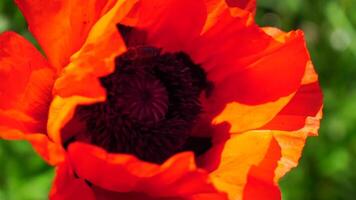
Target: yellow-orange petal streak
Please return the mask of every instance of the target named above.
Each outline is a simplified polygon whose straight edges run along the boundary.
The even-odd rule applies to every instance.
[[[255,14],[256,8],[256,1],[254,0],[205,0],[208,16],[202,32],[203,33],[205,32],[214,26],[219,21],[221,17],[224,17],[224,14],[228,13],[233,16],[236,17],[242,18],[247,23],[253,22],[253,15]]]
[[[270,134],[272,133],[257,131],[251,131],[241,134],[236,134],[232,135],[230,139],[226,142],[225,147],[222,153],[221,160],[219,167],[214,171],[211,174],[214,184],[219,190],[227,192],[229,196],[229,199],[237,199],[237,200],[242,198],[243,190],[246,183],[249,171],[252,166],[257,166],[265,157],[267,153],[274,135]]]
[[[276,101],[263,104],[255,105],[250,105],[242,104],[237,102],[233,102],[226,105],[225,109],[217,116],[213,120],[213,124],[219,124],[223,122],[228,122],[231,126],[230,132],[241,132],[249,130],[258,128],[264,125],[272,119],[290,100],[294,94],[292,94],[286,97],[283,97]]]
[[[244,188],[243,197],[244,200],[257,200],[261,199],[268,200],[281,200],[281,194],[279,189],[277,183],[274,182],[275,170],[277,168],[278,162],[281,158],[281,149],[277,141],[273,137],[272,139],[269,148],[264,159],[256,166],[252,166],[249,171],[246,184]]]
[[[75,107],[80,104],[90,104],[105,100],[105,89],[101,85],[98,79],[101,76],[107,75],[113,71],[115,65],[114,58],[124,52],[126,48],[122,39],[116,27],[116,25],[126,14],[137,1],[127,0],[120,0],[94,25],[85,43],[81,49],[71,57],[71,63],[65,69],[61,75],[56,81],[54,91],[56,97],[52,103],[49,115],[48,130],[50,137],[57,142],[60,141],[60,130],[71,118],[74,112]]]

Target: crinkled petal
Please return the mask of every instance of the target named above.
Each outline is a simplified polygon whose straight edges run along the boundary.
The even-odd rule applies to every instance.
[[[302,79],[302,84],[294,96],[287,104],[270,122],[256,130],[232,135],[230,140],[226,142],[220,165],[217,170],[212,174],[216,177],[218,189],[225,191],[234,191],[229,193],[230,198],[233,194],[233,198],[238,197],[242,194],[252,197],[247,199],[260,199],[264,195],[274,199],[280,199],[280,194],[277,185],[278,180],[286,174],[289,170],[297,165],[299,160],[308,135],[316,135],[319,127],[319,122],[321,118],[322,100],[322,96],[321,91],[317,82],[317,76],[311,63],[309,61]],[[273,138],[274,143],[277,143],[280,149],[280,153],[271,149],[266,153],[262,151],[257,152],[268,143],[266,142],[256,144],[256,142],[263,141],[263,137]],[[275,157],[268,160],[278,160],[278,165],[272,163],[268,164],[262,160],[263,170],[257,161],[253,163],[245,164],[249,160],[254,159],[265,154],[267,156],[263,159]],[[256,166],[251,168],[247,173],[248,166]],[[253,190],[262,190],[259,192],[253,192]],[[256,197],[259,193],[262,196]],[[244,167],[242,171],[240,166]],[[245,160],[242,156],[246,156]],[[246,138],[245,143],[243,138]],[[243,186],[246,189],[242,190]]]
[[[50,200],[73,200],[77,199],[94,200],[144,200],[209,200],[228,200],[225,193],[206,193],[187,196],[171,197],[158,197],[150,196],[144,193],[140,192],[117,192],[108,190],[92,184],[91,182],[78,176],[71,166],[69,162],[64,162],[57,167],[55,179],[50,193]]]
[[[321,90],[318,83],[317,82],[309,84],[302,85],[295,95],[291,100],[274,118],[260,129],[265,129],[282,130],[291,131],[298,130],[304,126],[309,116],[310,117],[315,117],[318,113],[322,107],[322,97]],[[317,131],[316,130],[311,132],[312,135],[315,135]]]
[[[143,193],[122,193],[114,192],[102,189],[103,188],[93,187],[96,197],[97,200],[149,200],[228,200],[225,194],[221,193],[206,194],[202,194],[190,196],[180,197],[155,197],[149,196]]]
[[[75,177],[72,170],[71,169],[69,163],[65,162],[58,166],[56,170],[56,174],[51,190],[49,197],[50,197],[50,200],[76,200],[80,199],[87,200],[96,200],[94,193],[90,187],[86,184],[84,180]]]
[[[193,154],[189,152],[177,154],[161,165],[146,162],[142,161],[131,155],[125,154],[110,154],[98,147],[82,143],[74,143],[69,146],[68,153],[69,157],[74,169],[79,176],[104,189],[119,192],[139,192],[144,193],[153,197],[181,197],[204,193],[217,193],[216,189],[212,186],[207,172],[196,167]]]
[[[230,132],[241,132],[261,127],[276,116],[280,111],[290,100],[294,94],[288,95],[290,96],[280,98],[279,100],[258,105],[248,105],[236,102],[228,103],[225,107],[223,111],[213,119],[213,124],[219,124],[223,122],[228,122],[231,126]]]
[[[229,6],[227,1],[225,0],[205,0],[206,7],[208,15],[203,28],[202,33],[204,33],[209,30],[213,27],[218,23],[222,23],[221,22],[227,14],[231,15],[235,17],[240,17],[244,19],[245,20],[251,19],[252,21],[252,16],[251,16],[249,11],[244,9],[240,7],[231,7]]]
[[[56,81],[54,89],[56,96],[51,105],[49,116],[48,131],[51,138],[55,141],[60,143],[60,130],[73,116],[75,108],[78,104],[90,104],[105,100],[105,90],[100,83],[98,77],[106,75],[112,72],[115,66],[114,59],[126,50],[124,43],[116,27],[116,25],[127,13],[137,1],[132,1],[120,0],[115,3],[110,11],[107,12],[92,28],[85,43],[79,51],[71,57],[71,61]]]
[[[46,130],[47,116],[50,102],[52,98],[51,91],[54,80],[54,71],[36,48],[25,39],[17,34],[12,32],[5,32],[0,35],[0,78],[1,82],[0,89],[0,138],[5,139],[27,140],[31,142],[34,148],[45,160],[51,164],[59,163],[63,158],[61,152],[61,148],[50,141],[46,134]]]
[[[154,46],[162,48],[167,51],[181,51],[185,49],[188,44],[200,34],[206,19],[207,13],[205,4],[203,0],[197,0],[193,1],[189,0],[141,0],[130,14],[123,22],[126,25],[147,31],[147,43]]]
[[[190,197],[185,198],[184,200],[229,200],[227,194],[222,192],[218,193],[212,193],[202,194],[194,195]]]
[[[274,138],[271,142],[270,146],[263,161],[256,166],[252,166],[250,169],[245,187],[243,193],[243,200],[281,200],[281,193],[278,186],[276,182],[274,182],[275,171],[277,167],[278,162],[281,158],[281,149],[276,140]]]
[[[313,136],[317,135],[322,115],[323,101],[322,93],[318,81],[318,77],[311,62],[308,61],[304,75],[302,79],[302,84],[292,99],[273,119],[260,129],[269,130],[274,130],[274,134],[278,142],[282,149],[282,155],[283,155],[276,172],[276,180],[277,180],[286,174],[291,168],[296,167],[301,156],[302,152],[307,136]],[[284,33],[278,29],[268,27],[270,28],[264,28],[264,31],[269,34],[280,40],[284,39]]]
[[[97,200],[141,200],[184,200],[183,198],[168,198],[152,197],[147,195],[143,193],[123,193],[110,191],[97,187],[94,186],[93,189],[94,193]]]
[[[241,134],[236,134],[232,135],[230,139],[226,142],[225,147],[222,153],[221,157],[221,161],[218,168],[210,174],[212,178],[214,184],[218,190],[228,193],[229,199],[242,199],[243,191],[246,184],[249,173],[250,168],[253,166],[258,166],[265,158],[269,156],[269,151],[271,144],[273,144],[274,139],[272,134],[268,132],[258,131],[251,131]]]
[[[0,78],[1,82],[0,89],[0,126],[6,127],[10,129],[17,129],[23,132],[29,133],[32,132],[44,132],[46,120],[49,104],[51,100],[51,91],[54,80],[54,73],[52,69],[45,59],[37,50],[34,46],[21,36],[13,32],[5,32],[0,35]]]
[[[249,21],[252,22],[253,20],[253,15],[255,14],[256,10],[256,1],[254,0],[205,0],[208,16],[206,21],[202,32],[204,33],[215,25],[227,15],[225,14],[229,14],[235,17],[244,18],[245,22]]]
[[[84,1],[78,0],[57,0],[53,1],[37,0],[15,0],[26,19],[29,25],[29,28],[43,49],[51,63],[59,70],[66,65],[69,61],[70,56],[80,48],[84,42],[91,28],[95,23],[112,5],[114,1],[110,0],[88,0]]]
[[[192,133],[199,137],[200,136],[206,137],[210,137],[211,139],[212,146],[210,147],[208,151],[196,158],[196,162],[199,167],[204,169],[210,172],[217,168],[220,162],[221,158],[221,153],[224,149],[225,143],[230,137],[230,125],[227,123],[221,123],[217,125],[211,125],[211,119],[204,120],[205,122],[201,119],[200,118],[199,122],[193,130]]]
[[[308,136],[313,136],[317,135],[322,115],[322,111],[323,103],[321,90],[319,86],[317,76],[311,63],[310,63],[307,68],[306,72],[304,76],[302,85],[293,98],[280,113],[279,113],[267,124],[260,129],[267,129],[272,130],[278,142],[282,149],[282,158],[277,169],[275,178],[277,180],[286,174],[291,168],[296,167],[301,156],[305,141]]]
[[[264,33],[262,30],[253,25],[231,32],[232,30],[221,32],[219,36],[215,35],[200,44],[196,49],[197,53],[193,53],[193,57],[196,62],[201,63],[207,74],[209,80],[213,82],[215,87],[212,95],[217,96],[217,100],[224,100],[224,102],[229,102],[236,101],[242,103],[253,105],[274,101],[294,93],[298,88],[301,82],[307,63],[310,59],[306,49],[303,34],[301,31],[292,32],[285,34],[286,40],[283,42],[278,41]]]
[[[256,0],[225,0],[226,2],[229,6],[230,7],[242,9],[242,10],[250,12],[254,14],[255,14],[256,10]]]
[[[244,24],[242,18],[229,18],[231,22],[222,21],[225,25],[219,24],[204,34],[196,46],[201,46],[198,51],[192,51],[191,54],[195,61],[202,64],[207,74],[209,80],[213,82],[214,88],[209,97],[201,100],[206,111],[215,114],[214,123],[226,122],[231,123],[231,132],[241,132],[261,127],[273,118],[291,99],[300,86],[305,69],[310,60],[305,44],[303,33],[298,31],[276,35],[265,34],[265,30],[261,29],[254,25]],[[234,28],[230,28],[226,31],[218,30],[225,26],[235,24]],[[218,37],[220,46],[216,45],[218,42]],[[222,34],[222,38],[221,36],[216,33]],[[237,29],[232,31],[229,29]]]

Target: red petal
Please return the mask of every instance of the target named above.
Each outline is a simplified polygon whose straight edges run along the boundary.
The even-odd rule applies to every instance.
[[[106,75],[110,73],[114,70],[114,58],[124,52],[126,48],[122,39],[116,28],[116,24],[122,19],[137,1],[117,1],[110,11],[107,12],[92,28],[83,46],[76,54],[71,57],[71,62],[64,70],[60,78],[56,80],[54,91],[56,95],[52,103],[49,115],[48,130],[50,137],[55,141],[60,143],[60,130],[71,118],[74,112],[75,107],[79,104],[90,104],[105,100],[106,95],[104,89],[99,82],[98,77]]]
[[[264,182],[260,180],[253,177],[248,177],[248,182],[245,188],[244,192],[244,196],[243,200],[281,200],[281,193],[279,187],[273,184]]]
[[[104,189],[119,192],[140,192],[155,197],[188,196],[203,193],[216,193],[215,189],[211,184],[209,180],[208,175],[204,170],[197,169],[194,163],[194,157],[192,153],[182,153],[174,156],[161,165],[158,165],[141,161],[133,156],[124,154],[110,154],[99,148],[87,144],[77,143],[72,143],[69,147],[68,153],[75,170],[79,176],[88,180],[94,184]]]
[[[309,117],[317,117],[322,108],[323,104],[323,98],[322,94],[321,89],[318,83],[318,77],[311,62],[309,62],[306,69],[301,86],[290,102],[273,118],[270,122],[260,129],[286,130],[293,131],[298,130],[304,127]],[[311,134],[313,135],[317,134],[317,128],[316,130],[312,130]],[[318,120],[318,118],[315,119]]]
[[[306,69],[304,75],[301,80],[301,85],[295,95],[292,94],[288,100],[282,104],[281,108],[283,108],[276,116],[270,118],[270,122],[259,128],[260,130],[253,131],[261,137],[264,135],[270,135],[276,140],[280,147],[282,156],[278,163],[278,167],[268,164],[272,167],[268,170],[271,173],[265,173],[261,167],[254,167],[248,176],[247,183],[245,190],[246,199],[264,199],[269,197],[272,199],[280,199],[280,193],[276,184],[279,179],[293,167],[297,165],[308,134],[316,135],[318,129],[321,116],[322,101],[322,97],[320,89],[317,83],[317,76],[310,61],[306,63]],[[238,161],[234,169],[240,172],[240,176],[235,175],[232,171],[230,175],[228,166],[233,165],[238,158],[238,155],[243,154],[244,150],[241,143],[234,143],[238,141],[237,138],[242,137],[247,134],[251,134],[251,132],[244,132],[239,136],[235,136],[228,140],[224,149],[220,166],[216,171],[219,177],[217,184],[218,188],[229,192],[230,195],[240,195],[239,190],[242,194],[241,188],[245,183],[243,173],[241,175],[241,170],[237,170]],[[276,41],[283,42],[287,40],[285,33],[275,29],[263,29],[269,34],[274,37]],[[258,147],[256,145],[250,145],[252,141],[257,140],[257,138],[245,143],[250,147],[250,151]],[[261,155],[261,153],[251,154],[245,152],[249,159],[253,156]],[[230,177],[229,181],[220,182],[224,177]],[[239,151],[239,154],[233,154],[234,151]],[[241,125],[238,120],[234,123]],[[222,169],[226,170],[226,176]],[[240,112],[236,109],[236,113]],[[268,123],[268,120],[263,121]],[[229,165],[224,164],[229,162]],[[235,144],[235,146],[230,145]]]
[[[0,89],[0,125],[12,129],[18,129],[23,132],[44,132],[49,104],[51,100],[51,91],[54,80],[54,72],[47,62],[32,44],[22,37],[12,32],[5,32],[0,35],[0,78],[1,82]]]
[[[87,1],[75,0],[49,1],[43,0],[16,0],[17,4],[24,15],[29,25],[29,28],[42,47],[50,61],[57,69],[64,67],[68,62],[71,55],[80,48],[88,34],[89,30],[102,14],[106,12],[112,5],[112,0],[85,0]]]
[[[320,87],[318,83],[314,82],[306,85],[302,85],[295,95],[287,105],[267,124],[260,129],[284,130],[288,131],[292,131],[300,129],[304,127],[307,118],[311,116],[316,116],[322,107],[323,104],[322,99],[322,95]]]
[[[171,51],[182,51],[192,40],[198,36],[202,29],[207,15],[205,6],[203,0],[197,0],[193,1],[189,0],[142,0],[137,6],[133,13],[129,16],[124,23],[127,25],[136,27],[147,31],[148,35],[148,43],[158,47],[162,47],[166,50]]]
[[[146,194],[140,193],[124,193],[114,192],[102,189],[97,187],[93,187],[93,191],[95,192],[96,199],[99,200],[185,200],[182,198],[174,198],[176,197],[170,198],[163,198],[147,196]]]
[[[177,197],[157,197],[147,196],[146,194],[142,193],[121,193],[109,191],[104,189],[93,186],[93,190],[95,194],[97,200],[149,200],[228,200],[226,195],[222,193],[216,193],[200,194],[191,196]]]
[[[236,7],[241,9],[246,10],[250,12],[255,13],[256,11],[256,0],[226,0],[226,3],[231,7]]]
[[[184,198],[184,200],[229,200],[226,194],[227,193],[214,193],[212,194],[202,194],[191,196],[193,197]]]
[[[201,63],[207,73],[208,79],[214,83],[214,89],[210,97],[203,100],[205,109],[210,113],[217,115],[214,123],[229,122],[232,126],[231,132],[240,132],[257,128],[262,126],[272,119],[288,102],[300,86],[305,69],[309,61],[309,57],[302,32],[298,31],[276,35],[266,34],[264,29],[260,29],[256,25],[252,24],[246,18],[232,17],[228,12],[219,18],[220,22],[203,34],[201,38],[194,43],[190,53],[196,63]],[[249,116],[250,112],[254,116]],[[240,113],[240,117],[235,115]]]
[[[244,188],[247,182],[249,171],[252,166],[257,166],[262,163],[267,158],[280,155],[274,146],[274,136],[269,132],[251,131],[241,134],[234,134],[226,143],[221,156],[221,161],[218,168],[211,173],[211,176],[214,184],[218,190],[228,193],[230,199],[241,199],[242,197]],[[275,163],[267,162],[264,168],[276,168]]]
[[[76,178],[75,177],[68,163],[62,163],[62,164],[58,166],[56,171],[56,175],[50,194],[50,199],[53,200],[76,200],[80,199],[87,200],[96,200],[96,199],[92,190],[82,179]]]
[[[5,32],[0,35],[0,78],[1,82],[0,89],[0,138],[9,139],[27,140],[31,142],[35,149],[45,160],[51,164],[58,163],[64,158],[60,147],[51,142],[46,135],[46,127],[48,110],[51,99],[51,91],[54,80],[54,71],[38,51],[30,43],[20,36],[12,32]]]
[[[318,81],[317,76],[311,63],[309,63],[303,79],[303,83],[296,94],[293,98],[280,113],[279,113],[267,124],[260,129],[268,130],[272,130],[278,142],[282,149],[282,158],[280,163],[276,172],[276,180],[277,180],[286,174],[289,170],[297,165],[302,153],[305,142],[308,135],[317,135],[319,127],[320,120],[322,116],[322,106],[323,108],[322,94],[319,86],[317,82]]]
[[[200,48],[196,48],[201,58],[196,57],[195,60],[200,60],[207,73],[208,77],[215,85],[215,89],[213,94],[225,103],[235,101],[248,104],[258,104],[276,100],[280,98],[291,94],[296,91],[300,84],[306,65],[309,60],[302,32],[298,31],[289,33],[286,37],[288,38],[283,44],[271,38],[255,26],[249,26],[236,31],[232,34],[230,31],[220,32],[219,36],[215,34],[205,41],[200,44]],[[219,42],[215,41],[210,41],[214,39],[219,38]]]
[[[278,163],[281,157],[281,149],[275,139],[272,139],[270,146],[263,161],[256,166],[252,166],[249,173],[246,185],[244,189],[243,196],[243,200],[261,200],[259,199],[268,200],[281,200],[281,194],[279,189],[277,185],[274,181],[275,173]]]

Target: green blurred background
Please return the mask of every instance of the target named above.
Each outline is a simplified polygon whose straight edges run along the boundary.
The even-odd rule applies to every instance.
[[[257,13],[257,23],[263,26],[273,26],[278,27],[286,31],[299,28],[305,31],[309,49],[319,75],[324,94],[325,102],[324,116],[319,137],[309,139],[299,166],[286,176],[281,182],[284,200],[356,200],[356,133],[356,84],[356,0],[259,0],[259,5]],[[45,165],[26,142],[9,142],[0,140],[0,200],[46,200],[50,188],[54,173],[53,169]],[[25,36],[33,42],[35,42],[27,30],[25,21],[11,0],[0,0],[0,32],[7,30],[13,30]]]

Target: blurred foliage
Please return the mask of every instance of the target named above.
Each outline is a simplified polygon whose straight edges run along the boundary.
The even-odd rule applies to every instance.
[[[283,193],[283,199],[290,200],[353,200],[356,196],[356,133],[356,79],[356,0],[260,0],[257,15],[257,23],[263,26],[276,26],[286,31],[299,28],[304,30],[312,59],[317,70],[324,95],[324,114],[319,137],[309,138],[302,158],[298,167],[288,174],[281,182]]]
[[[325,99],[324,116],[319,137],[309,138],[302,158],[298,167],[288,174],[281,182],[284,200],[353,200],[356,196],[356,133],[356,77],[356,0],[258,0],[259,5],[256,20],[261,26],[274,26],[286,31],[299,28],[304,30],[311,56],[318,72]],[[0,141],[0,200],[37,200],[46,199],[54,174],[53,169],[45,165],[26,142],[18,142]],[[14,30],[34,42],[26,27],[24,19],[11,0],[0,0],[0,32],[7,30]]]

